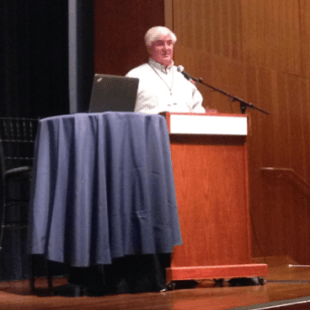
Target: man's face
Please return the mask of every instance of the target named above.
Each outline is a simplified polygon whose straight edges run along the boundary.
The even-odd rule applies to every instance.
[[[158,40],[152,43],[152,44],[148,49],[150,55],[153,59],[159,63],[163,64],[167,68],[171,63],[173,56],[173,41],[170,34],[167,35],[164,35],[160,36]]]

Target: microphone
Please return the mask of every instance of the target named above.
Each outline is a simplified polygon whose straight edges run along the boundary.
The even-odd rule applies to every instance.
[[[184,71],[184,67],[181,65],[180,64],[177,68],[177,71],[183,74],[184,77],[191,82],[194,83],[194,79],[186,72]]]

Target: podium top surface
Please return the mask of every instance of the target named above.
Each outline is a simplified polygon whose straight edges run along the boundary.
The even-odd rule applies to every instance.
[[[247,136],[248,131],[247,124],[248,120],[246,115],[238,114],[231,114],[207,113],[203,114],[193,113],[172,113],[166,112],[165,115],[167,122],[168,126],[168,130],[170,134],[178,134],[213,135],[245,136]]]

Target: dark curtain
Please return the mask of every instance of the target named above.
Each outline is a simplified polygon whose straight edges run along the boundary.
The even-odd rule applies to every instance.
[[[68,20],[68,0],[0,0],[0,32],[1,36],[0,53],[0,117],[37,117],[41,118],[69,113],[69,97]],[[76,105],[79,111],[87,111],[93,73],[93,2],[86,0],[78,0],[78,7],[78,69],[78,101]],[[3,248],[0,252],[0,280],[14,280],[28,277],[29,260],[26,253],[26,238],[27,234],[25,230],[8,230],[4,233]],[[40,258],[36,268],[40,274]]]
[[[94,5],[92,0],[77,0],[77,101],[77,112],[88,112],[94,73]]]
[[[1,56],[1,93],[0,116],[43,117],[68,113],[69,109],[68,80],[68,1],[60,0],[47,1],[42,0],[2,0],[0,5],[1,9],[0,28],[2,33]]]

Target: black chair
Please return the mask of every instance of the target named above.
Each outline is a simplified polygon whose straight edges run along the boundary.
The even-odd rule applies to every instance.
[[[0,197],[1,201],[0,218],[0,250],[2,250],[3,237],[6,230],[11,229],[24,229],[27,234],[29,200],[30,196],[31,178],[31,174],[34,150],[34,144],[38,126],[38,119],[26,118],[0,118],[0,170],[1,174],[0,185]],[[32,262],[30,267],[31,271],[30,282],[31,289],[35,291],[34,280],[34,267]],[[48,273],[49,288],[52,287],[51,277]]]

